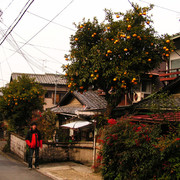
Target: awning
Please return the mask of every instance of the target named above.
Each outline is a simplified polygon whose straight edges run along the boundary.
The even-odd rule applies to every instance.
[[[92,122],[86,121],[77,121],[63,125],[60,126],[63,127],[72,129],[76,129],[84,127],[88,125],[92,124]]]

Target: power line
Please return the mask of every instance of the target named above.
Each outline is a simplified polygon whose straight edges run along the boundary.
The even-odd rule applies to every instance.
[[[46,21],[50,22],[51,20],[49,20],[43,17],[29,11],[27,11],[28,13],[37,17]],[[74,31],[76,31],[76,30],[68,27],[55,22],[51,22],[52,23],[67,29]]]
[[[41,70],[42,68],[41,64],[39,64],[39,63],[34,61],[35,58],[29,54],[25,51],[19,50],[19,54],[21,54],[23,58],[27,61],[28,64],[32,64],[34,66],[38,69]],[[15,40],[12,36],[11,34],[12,40],[12,41],[9,39],[8,39],[11,46],[14,46],[15,51],[18,47],[19,49],[19,46]],[[49,68],[48,69],[55,71],[53,69]],[[28,58],[30,57],[33,59]]]
[[[7,33],[1,42],[0,45],[2,45],[2,44],[20,21],[24,15],[25,13],[32,4],[34,2],[34,0],[31,1],[30,3],[24,11],[15,24],[14,25],[10,30],[8,33],[6,32]],[[30,1],[30,0],[28,2]],[[8,31],[8,30],[7,30]]]
[[[28,4],[30,1],[31,0],[27,0],[29,1],[27,2],[26,3],[23,7],[19,14],[18,15],[14,20],[10,26],[8,28],[1,39],[3,39],[4,36],[5,38],[5,36],[12,27],[14,23],[18,21],[18,19],[22,13],[23,13],[25,8]]]
[[[19,52],[24,58],[27,62],[29,66],[30,66],[34,73],[35,73],[33,68],[32,68],[31,64],[35,66],[39,69],[41,69],[41,65],[40,67],[38,64],[31,60],[27,59],[26,55],[19,49],[23,48],[21,46],[20,48],[16,42],[14,42],[16,47],[14,47],[16,50],[14,54],[19,51]],[[58,14],[58,15],[64,11],[73,1],[72,1],[59,13]],[[44,27],[43,28],[45,28],[50,22]],[[56,18],[55,16],[52,20]],[[38,34],[40,32],[39,30]],[[14,46],[13,43],[12,46]],[[18,47],[18,49],[15,48]],[[44,29],[40,29],[42,30]]]
[[[8,5],[3,12],[4,12],[10,7],[14,0],[12,0]]]
[[[56,48],[45,46],[35,44],[27,43],[27,45],[40,47],[43,48],[55,50],[59,51],[70,52],[67,50]],[[24,42],[17,41],[20,42],[18,43],[24,44]]]
[[[22,51],[23,50],[19,50],[19,52],[23,57],[26,61],[29,66],[34,73],[35,74],[36,74],[28,59]],[[14,43],[15,43],[15,47],[16,45],[18,49],[19,47],[15,40],[12,38]]]
[[[162,9],[167,10],[172,12],[177,13],[179,14],[180,12],[174,10],[164,7],[154,4],[153,5],[155,6]],[[149,4],[153,4],[148,2],[147,2],[143,0],[139,0],[139,1]]]
[[[41,69],[41,66],[33,61],[34,60],[29,59],[27,55],[21,50],[18,51],[18,52],[26,61],[28,65],[34,73],[35,75],[35,72],[32,66],[32,65],[38,69]],[[10,45],[11,46],[12,46],[16,51],[18,47],[19,48],[18,44],[16,42],[12,36],[11,34],[12,39],[11,41],[8,37],[7,40],[7,41]]]
[[[29,54],[25,51],[19,50],[19,52],[18,52],[26,61],[30,67],[33,71],[35,74],[34,70],[31,65],[32,65],[37,68],[37,69],[42,70],[42,66],[39,62],[38,63],[39,59],[35,58]],[[15,52],[19,47],[17,43],[13,37],[11,33],[10,35],[12,39],[12,40],[8,38],[7,37],[7,41],[10,45],[11,46],[15,49],[15,51],[8,48],[5,48],[11,51],[14,51]],[[47,68],[50,70],[50,71],[47,70],[45,71],[49,71],[47,72],[53,71],[55,70],[49,67]],[[60,63],[59,61],[58,63]],[[31,58],[33,59],[30,59]],[[35,60],[36,59],[38,60]]]
[[[11,72],[12,74],[12,70],[8,61],[5,51],[3,46],[2,45],[3,52],[5,56],[6,61]]]
[[[29,54],[27,55],[34,59],[37,59],[39,61],[45,61],[42,59],[38,58],[40,57],[31,56],[29,53],[25,52],[27,54]],[[63,63],[52,61],[47,59],[44,60],[46,61],[50,63],[61,64]],[[3,48],[8,50],[12,52],[13,52],[17,51],[6,47],[3,47]],[[1,63],[5,62],[6,61],[2,61]],[[53,70],[50,68],[49,68],[49,69]]]
[[[24,43],[25,44],[21,46],[17,51],[21,49],[28,43],[33,39],[42,31],[53,21],[67,8],[71,5],[70,4],[75,0],[72,0],[70,3],[69,2],[67,6],[66,6],[53,18],[44,26],[35,34],[27,41]],[[12,57],[16,52],[11,55]]]
[[[133,8],[137,11],[134,6],[133,3],[129,0],[128,1]]]
[[[58,63],[62,64],[64,63],[59,62],[60,61],[52,57],[38,48],[34,45],[30,45],[34,48],[35,48],[35,49],[43,54],[54,61],[54,62],[58,62]],[[25,39],[20,36],[20,35],[15,32],[14,32],[16,35],[24,41],[27,41]],[[9,58],[15,54],[17,51],[14,51],[14,54],[12,54],[12,55],[7,58]],[[4,23],[2,24],[6,27],[7,27]],[[23,42],[23,44],[24,44],[24,43]]]

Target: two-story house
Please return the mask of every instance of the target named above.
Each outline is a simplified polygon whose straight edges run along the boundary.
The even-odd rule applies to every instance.
[[[68,90],[66,83],[66,80],[59,75],[55,74],[36,74],[18,73],[12,73],[10,81],[17,80],[19,76],[26,75],[30,77],[31,78],[35,79],[35,81],[41,85],[45,91],[46,92],[44,98],[45,105],[44,106],[44,110],[48,108],[50,108],[56,105],[62,98],[66,93]]]
[[[164,67],[160,69],[159,72],[160,81],[164,83],[166,85],[177,78],[180,74],[180,33],[179,33],[172,35],[171,40],[173,40],[174,41],[175,49],[170,55],[165,67],[163,66]]]
[[[171,52],[169,57],[165,63],[165,61],[161,63],[159,68],[155,69],[148,74],[143,76],[140,81],[140,82],[135,91],[133,98],[133,104],[134,103],[138,102],[145,98],[149,95],[154,91],[157,91],[165,86],[169,83],[170,83],[178,77],[180,76],[180,33],[176,33],[178,34],[172,35],[171,40],[174,41],[175,49],[173,52]]]

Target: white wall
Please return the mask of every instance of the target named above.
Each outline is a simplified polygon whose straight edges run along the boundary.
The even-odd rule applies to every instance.
[[[26,144],[25,139],[20,137],[21,136],[19,136],[12,134],[11,133],[10,140],[10,150],[16,154],[20,157],[25,160]]]
[[[170,69],[172,69],[172,67],[171,67],[171,61],[175,60],[180,59],[179,53],[180,54],[180,50],[178,49],[178,50],[176,50],[176,52],[173,52],[170,54]],[[176,67],[176,68],[180,68],[180,67]],[[177,53],[176,53],[177,52]]]
[[[43,108],[44,108],[44,110],[48,108],[54,107],[55,105],[53,103],[53,99],[51,98],[45,98],[44,100],[45,104]]]

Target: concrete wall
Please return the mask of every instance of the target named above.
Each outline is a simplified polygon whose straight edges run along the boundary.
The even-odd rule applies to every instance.
[[[68,160],[67,149],[68,148],[65,148],[49,146],[47,144],[43,144],[43,148],[41,149],[40,147],[40,151],[39,155],[40,161],[46,162],[57,161],[63,161]],[[25,140],[26,139],[22,137],[17,135],[18,134],[11,133],[10,138],[10,150],[14,153],[16,154],[21,158],[26,161],[27,159],[27,155],[28,153],[26,144]]]
[[[53,99],[51,98],[44,98],[45,105],[43,107],[44,110],[48,108],[50,108],[56,105],[53,104]]]
[[[46,162],[55,161],[65,161],[69,160],[70,161],[74,161],[79,162],[84,164],[88,164],[92,165],[93,161],[93,143],[91,142],[81,142],[77,143],[51,143],[43,145],[45,149],[44,149],[42,153],[41,159]]]
[[[93,143],[91,142],[78,142],[80,143],[71,144],[69,147],[69,160],[72,161],[76,161],[80,162],[84,164],[92,164],[93,162]]]
[[[26,144],[25,139],[20,136],[17,135],[13,133],[11,133],[10,138],[10,150],[16,154],[21,158],[24,160],[26,159]]]
[[[54,146],[50,146],[46,144],[43,144],[43,148],[41,149],[40,150],[39,159],[40,157],[40,162],[56,162],[67,161],[68,159],[68,147],[62,147]]]
[[[84,164],[92,164],[93,160],[93,142],[80,142],[78,143],[51,143],[43,144],[43,148],[41,149],[40,150],[40,161],[43,162],[49,162],[62,161],[66,161],[70,160],[71,161],[75,161],[80,162]],[[20,157],[24,160],[28,159],[27,158],[26,153],[26,146],[25,139],[13,133],[11,133],[10,138],[10,147],[11,151],[18,155]]]

